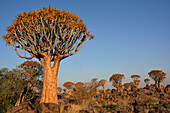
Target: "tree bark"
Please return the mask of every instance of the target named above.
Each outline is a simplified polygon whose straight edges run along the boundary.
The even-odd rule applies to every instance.
[[[156,81],[155,85],[157,89],[158,87],[158,83]]]
[[[103,92],[106,93],[105,86],[106,85],[101,86],[103,87]]]
[[[53,103],[58,104],[57,91],[57,78],[59,67],[60,62],[59,58],[57,61],[56,59],[55,66],[54,64],[52,68],[51,65],[51,57],[47,57],[41,60],[40,61],[43,67],[43,74],[44,78],[43,85],[43,89],[42,91],[40,103]]]
[[[158,87],[161,88],[161,82],[158,82]]]

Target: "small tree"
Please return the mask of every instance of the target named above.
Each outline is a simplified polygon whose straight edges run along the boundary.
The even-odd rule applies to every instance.
[[[140,77],[140,75],[132,75],[131,77],[133,80],[136,86],[136,88],[139,88],[139,80],[138,80]]]
[[[103,79],[99,81],[99,86],[100,84],[103,88],[103,92],[106,93],[105,86],[105,85],[107,81],[108,80]]]
[[[62,85],[67,89],[67,93],[71,93],[71,89],[74,87],[74,83],[72,82],[66,82]]]
[[[57,87],[57,78],[60,62],[64,59],[77,53],[84,46],[87,41],[94,38],[94,36],[90,35],[90,31],[87,30],[87,27],[79,17],[69,12],[64,10],[62,11],[55,8],[51,8],[49,5],[49,8],[45,8],[34,11],[28,12],[24,12],[20,14],[17,15],[16,18],[11,25],[7,29],[7,33],[3,38],[6,42],[12,49],[16,51],[16,52],[19,57],[28,59],[37,58],[40,62],[43,68],[43,74],[44,78],[43,85],[43,89],[40,103],[54,103],[58,104],[57,93],[56,91]],[[24,52],[24,54],[21,53]]]
[[[166,74],[166,73],[161,70],[152,70],[147,74],[149,74],[149,78],[150,77],[155,81],[155,85],[157,88],[161,88],[161,83],[166,77],[165,78]]]
[[[92,80],[91,78],[91,83],[96,87],[95,91],[96,89],[96,93],[97,91],[98,93],[97,88],[99,85],[97,80],[99,79],[97,78],[93,78]]]
[[[123,74],[114,74],[110,77],[109,82],[112,82],[112,85],[117,88],[118,92],[120,92],[122,87],[122,79],[125,78]]]
[[[134,82],[136,86],[136,88],[139,88],[139,83],[142,81],[138,80],[135,80]]]
[[[77,82],[75,85],[76,90],[80,89],[84,87],[84,83],[80,82]]]
[[[62,90],[62,88],[61,87],[57,87],[57,89],[59,92],[60,94]]]
[[[131,84],[129,83],[124,83],[123,85],[126,90],[129,91]]]
[[[151,80],[147,78],[145,80],[144,78],[144,82],[146,83],[146,86],[149,86],[150,81]]]
[[[130,82],[129,84],[131,89],[135,87],[135,83],[134,82]]]
[[[19,78],[25,81],[23,85],[24,85],[24,89],[23,87],[21,94],[20,92],[20,96],[15,105],[15,106],[19,106],[22,101],[24,101],[24,100],[26,96],[29,91],[36,87],[36,90],[42,90],[42,84],[43,78],[42,67],[38,62],[34,61],[26,61],[22,63],[18,66],[18,67],[20,71],[21,75],[21,78]]]

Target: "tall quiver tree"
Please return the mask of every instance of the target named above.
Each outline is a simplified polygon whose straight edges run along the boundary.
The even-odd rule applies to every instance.
[[[150,81],[151,80],[147,78],[145,80],[144,78],[144,82],[146,83],[146,86],[149,86]]]
[[[112,82],[112,85],[117,88],[118,92],[121,92],[122,86],[122,79],[125,78],[123,74],[114,74],[109,78],[109,82]]]
[[[44,8],[39,10],[28,12],[24,12],[20,14],[18,14],[12,24],[7,29],[8,33],[4,36],[3,37],[6,42],[12,49],[16,51],[16,52],[19,57],[29,59],[36,58],[40,61],[43,68],[43,74],[44,78],[43,89],[41,97],[40,103],[58,103],[56,88],[57,90],[57,78],[59,67],[60,61],[69,56],[73,55],[79,51],[84,45],[87,41],[94,38],[94,36],[90,35],[90,32],[88,31],[86,26],[81,19],[77,16],[76,15],[64,10],[62,11],[55,8],[51,8],[49,5],[49,8],[42,7]],[[23,50],[24,54],[20,54]],[[53,62],[53,65],[50,64]]]
[[[132,75],[131,77],[133,80],[135,84],[136,88],[139,88],[140,79],[139,81],[140,75]]]
[[[106,93],[105,86],[106,82],[108,81],[104,79],[101,79],[99,82],[99,86],[100,84],[103,88],[103,92]]]
[[[150,77],[155,81],[155,85],[157,88],[161,88],[161,83],[166,77],[165,78],[166,74],[166,73],[161,70],[152,70],[147,74],[149,74],[149,78]]]

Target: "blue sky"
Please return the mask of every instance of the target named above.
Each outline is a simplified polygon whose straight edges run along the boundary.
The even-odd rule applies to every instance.
[[[125,75],[125,80],[124,78],[123,83],[132,81],[130,76],[134,74],[139,74],[141,77],[141,86],[145,86],[143,80],[149,77],[147,73],[153,69],[158,69],[162,70],[167,74],[167,78],[164,82],[165,85],[169,84],[170,78],[170,12],[170,0],[100,0],[87,0],[83,1],[79,0],[0,0],[0,12],[1,16],[0,21],[0,53],[1,51],[0,60],[0,68],[6,67],[10,69],[14,68],[18,65],[26,60],[21,58],[9,47],[5,45],[5,41],[4,43],[2,37],[6,32],[5,29],[9,26],[15,18],[16,15],[24,11],[28,12],[33,10],[40,9],[44,6],[47,7],[50,5],[59,9],[64,9],[70,11],[75,14],[80,16],[80,17],[88,27],[91,32],[91,34],[95,35],[95,39],[88,42],[86,44],[79,52],[73,56],[69,57],[61,62],[60,67],[58,78],[58,83],[60,87],[63,82],[68,81],[76,82],[80,81],[84,82],[89,81],[93,78],[104,79],[108,80],[111,75],[116,73],[120,73]]]

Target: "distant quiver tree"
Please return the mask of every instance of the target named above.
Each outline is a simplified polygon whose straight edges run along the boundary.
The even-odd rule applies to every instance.
[[[66,82],[62,85],[67,89],[67,93],[71,93],[71,89],[73,88],[75,84],[72,82]]]
[[[139,81],[140,75],[132,75],[131,77],[133,80],[135,84],[136,88],[139,88],[140,79]]]
[[[123,74],[114,74],[109,78],[109,82],[112,82],[112,85],[117,88],[118,92],[120,92],[122,88],[122,79],[125,78]]]
[[[144,78],[144,82],[146,83],[146,86],[149,86],[150,81],[151,80],[147,78],[145,80]]]
[[[106,93],[105,87],[107,80],[103,79],[102,78],[99,82],[99,86],[100,84],[103,88],[103,92]]]
[[[13,50],[15,50],[17,54],[19,57],[29,59],[36,58],[40,61],[43,68],[43,74],[44,78],[43,85],[43,89],[41,97],[40,103],[58,103],[56,88],[57,90],[57,78],[59,67],[60,61],[66,58],[75,54],[76,53],[84,46],[87,41],[94,38],[87,29],[87,27],[79,17],[69,12],[64,10],[62,11],[55,8],[51,8],[50,5],[48,8],[42,7],[44,8],[34,11],[28,12],[24,12],[20,14],[18,14],[13,22],[7,29],[7,34],[3,36],[3,38],[6,42],[6,44],[10,46]]]
[[[150,77],[155,81],[155,85],[157,88],[161,88],[161,83],[166,77],[165,78],[166,74],[166,73],[161,70],[152,70],[147,74],[149,74],[149,78]]]

